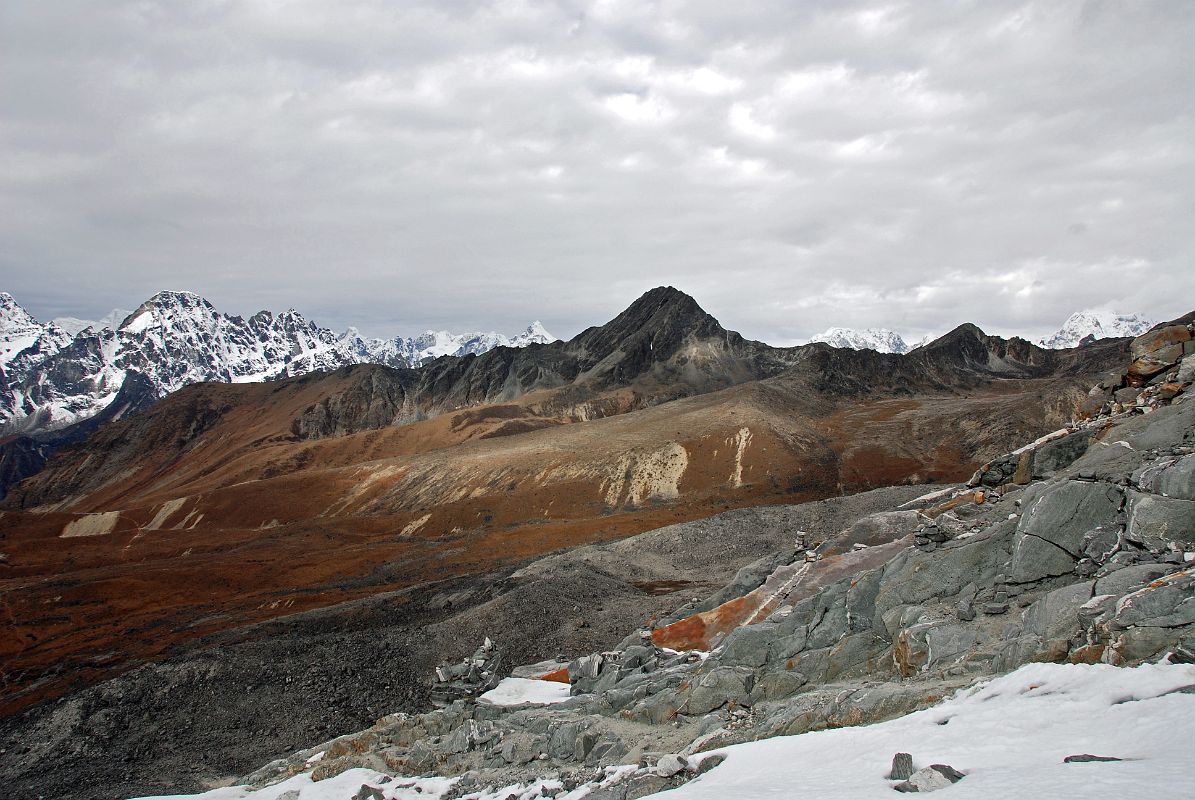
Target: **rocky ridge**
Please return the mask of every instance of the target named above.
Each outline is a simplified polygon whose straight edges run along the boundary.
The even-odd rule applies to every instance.
[[[299,752],[249,775],[244,782],[260,787],[308,770],[319,781],[361,767],[392,775],[462,775],[452,792],[461,797],[487,786],[528,785],[551,777],[558,793],[588,784],[591,798],[635,799],[691,780],[720,759],[703,755],[738,742],[885,720],[930,705],[962,686],[1038,661],[1129,666],[1160,657],[1195,663],[1195,405],[1188,394],[1195,360],[1191,325],[1159,327],[1132,343],[1132,363],[1118,378],[1136,390],[1137,402],[1106,401],[1069,427],[985,465],[967,484],[940,490],[833,531],[792,531],[792,547],[762,558],[706,602],[692,601],[608,650],[574,659],[566,666],[572,697],[558,705],[509,707],[462,701],[428,714],[390,714],[368,729]],[[938,775],[918,778],[936,788],[962,778],[934,765]]]

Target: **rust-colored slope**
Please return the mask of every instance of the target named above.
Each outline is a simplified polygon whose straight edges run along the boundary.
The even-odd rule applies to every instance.
[[[113,459],[90,477],[95,490],[0,517],[1,545],[10,558],[0,575],[6,625],[0,652],[8,688],[0,714],[143,659],[155,658],[195,636],[287,613],[463,574],[475,574],[560,548],[616,538],[735,506],[808,500],[883,484],[964,478],[985,457],[1057,424],[1060,411],[1043,401],[1059,389],[1047,380],[1001,381],[965,396],[944,392],[833,403],[793,378],[755,383],[572,425],[542,415],[543,395],[529,395],[518,402],[470,409],[409,425],[314,441],[295,440],[288,423],[345,376],[270,385],[196,387],[164,401],[152,429],[138,433],[131,421],[120,433],[141,436],[126,458],[117,445],[61,458],[43,480],[69,480],[97,467],[88,459]],[[999,418],[1000,425],[969,422]]]

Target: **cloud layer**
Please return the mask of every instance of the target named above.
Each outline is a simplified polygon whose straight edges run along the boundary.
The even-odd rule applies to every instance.
[[[892,327],[911,337],[971,320],[994,332],[1046,332],[1078,308],[1103,305],[1165,317],[1195,308],[1195,118],[1195,5],[1169,2],[910,3],[782,2],[402,2],[70,2],[5,4],[0,17],[0,283],[39,316],[97,316],[166,288],[194,289],[232,313],[294,306],[328,327],[356,325],[369,334],[409,333],[428,327],[517,329],[536,316],[561,336],[604,321],[649,287],[668,283],[686,290],[729,327],[775,344],[791,343],[832,325]]]

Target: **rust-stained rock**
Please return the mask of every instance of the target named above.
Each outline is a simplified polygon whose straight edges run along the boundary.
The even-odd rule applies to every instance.
[[[979,504],[983,503],[984,491],[978,491],[973,493],[966,493],[958,495],[950,500],[936,506],[924,510],[919,513],[930,519],[934,519],[947,512],[966,504]]]
[[[888,544],[869,547],[809,562],[800,561],[777,569],[762,586],[746,595],[727,602],[709,611],[699,613],[652,631],[652,640],[657,646],[677,650],[709,650],[731,631],[743,625],[761,622],[783,604],[796,602],[845,577],[884,565],[897,553],[912,544],[911,534]]]
[[[562,668],[538,677],[539,680],[558,682],[568,684],[570,681],[569,672],[567,667],[562,667]]]
[[[1020,486],[1026,485],[1032,480],[1033,462],[1033,450],[1027,450],[1019,455],[1016,468],[1010,483]],[[1102,406],[1102,399],[1099,405]]]
[[[1184,344],[1193,338],[1185,325],[1173,325],[1149,332],[1134,340],[1131,346],[1132,363],[1129,369],[1129,376],[1141,380],[1148,379],[1177,363],[1184,355]]]
[[[1159,386],[1158,396],[1161,400],[1166,401],[1171,400],[1182,392],[1183,384],[1174,382],[1176,383],[1164,383]]]

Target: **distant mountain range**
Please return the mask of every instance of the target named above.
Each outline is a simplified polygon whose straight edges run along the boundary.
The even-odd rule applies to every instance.
[[[99,322],[64,317],[44,324],[29,314],[10,294],[0,292],[0,423],[7,423],[10,432],[59,428],[93,416],[113,402],[130,372],[145,376],[153,394],[160,398],[186,385],[202,381],[252,382],[365,363],[376,363],[396,367],[415,367],[439,357],[484,353],[498,346],[522,347],[556,340],[538,321],[513,338],[494,332],[459,334],[433,330],[412,338],[364,339],[352,328],[341,335],[315,324],[293,309],[277,314],[264,310],[246,319],[218,312],[204,297],[188,292],[162,291],[130,313],[115,311]]]
[[[1090,309],[1073,313],[1055,333],[1035,341],[1038,346],[1049,349],[1063,349],[1076,347],[1103,338],[1135,337],[1149,330],[1156,323],[1142,314],[1120,314],[1100,309]],[[810,338],[809,343],[822,342],[834,347],[858,350],[868,349],[883,353],[904,354],[928,343],[937,337],[927,336],[910,345],[896,332],[882,328],[855,329],[840,327],[832,327]]]
[[[902,354],[908,352],[911,348],[899,334],[891,330],[880,328],[854,329],[839,327],[832,327],[812,337],[809,343],[822,342],[834,347],[858,350],[868,349],[883,353],[891,353]]]
[[[236,383],[266,380],[365,363],[412,369],[444,356],[480,355],[500,346],[518,348],[557,341],[537,320],[512,338],[495,332],[455,334],[445,331],[428,331],[415,337],[365,338],[353,327],[339,334],[315,324],[293,309],[277,314],[265,310],[246,318],[221,313],[201,296],[189,292],[161,291],[132,311],[114,310],[102,320],[92,321],[65,317],[41,324],[9,294],[0,292],[0,424],[10,433],[61,428],[91,417],[113,403],[131,372],[145,377],[135,385],[149,398],[124,397],[133,408],[192,383],[210,381]],[[1074,347],[1099,338],[1137,336],[1154,324],[1141,314],[1125,315],[1090,309],[1072,315],[1056,333],[1037,342],[1042,347],[1056,349]],[[931,336],[910,346],[897,332],[881,328],[852,329],[834,326],[810,339],[838,348],[904,354],[928,343]]]

